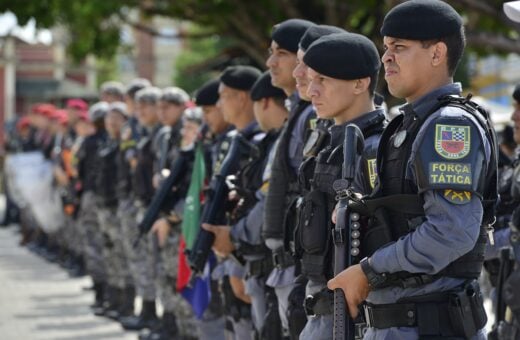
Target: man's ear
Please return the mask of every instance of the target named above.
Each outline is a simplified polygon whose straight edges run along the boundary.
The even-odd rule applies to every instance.
[[[432,46],[432,66],[436,67],[443,63],[443,62],[447,62],[447,54],[448,50],[447,45],[443,42],[438,42],[433,45]]]
[[[354,89],[354,93],[356,94],[360,94],[368,90],[371,81],[370,77],[364,77],[366,78],[362,78],[355,80]]]
[[[265,97],[263,98],[262,99],[262,108],[263,110],[267,110],[269,106],[271,98]]]

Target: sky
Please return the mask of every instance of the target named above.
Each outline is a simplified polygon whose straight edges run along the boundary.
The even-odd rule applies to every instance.
[[[4,13],[0,14],[0,37],[7,35],[10,31],[11,34],[28,42],[33,43],[39,42],[49,44],[52,42],[52,35],[50,30],[45,29],[37,30],[35,27],[35,22],[33,18],[23,27],[18,26],[16,17],[13,13],[9,12]]]

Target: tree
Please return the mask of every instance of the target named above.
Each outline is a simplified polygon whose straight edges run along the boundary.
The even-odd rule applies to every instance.
[[[129,17],[129,10],[137,9],[148,15],[158,15],[191,21],[206,29],[194,36],[222,35],[232,39],[238,48],[258,63],[263,64],[266,54],[271,29],[273,25],[287,18],[294,17],[305,18],[318,23],[334,25],[366,35],[380,46],[381,39],[379,30],[386,11],[401,1],[397,0],[260,0],[254,1],[232,0],[123,0],[115,1],[97,0],[83,1],[57,0],[23,1],[15,0],[0,0],[0,11],[11,10],[23,25],[32,17],[36,18],[37,26],[49,28],[57,24],[65,26],[70,32],[70,53],[79,59],[89,53],[108,57],[116,52],[119,40],[119,29],[123,22],[156,35],[160,35],[151,28],[132,21]],[[467,20],[468,45],[482,52],[520,52],[520,43],[518,36],[520,25],[509,20],[503,13],[501,0],[449,0],[448,2],[460,11]],[[182,33],[171,38],[183,38],[191,36]]]
[[[23,1],[15,0],[0,0],[0,10],[9,10],[16,14],[22,25],[33,16],[39,27],[51,27],[57,24],[65,26],[70,33],[69,53],[78,60],[89,53],[104,57],[113,55],[118,48],[120,24],[125,23],[154,35],[162,35],[150,27],[134,21],[129,16],[130,10],[136,9],[149,16],[157,15],[190,21],[205,29],[195,32],[183,32],[169,37],[177,39],[191,38],[195,39],[212,36],[224,37],[232,45],[222,51],[233,56],[245,55],[256,65],[263,66],[267,54],[270,32],[273,25],[285,19],[293,17],[303,18],[322,24],[330,24],[363,34],[372,39],[380,49],[382,42],[379,29],[386,12],[401,1],[397,0],[259,0],[252,1],[238,0],[123,0],[116,1],[98,0],[81,1],[59,0]],[[520,52],[520,41],[518,37],[520,25],[509,20],[502,12],[502,0],[448,0],[467,20],[466,29],[469,49],[482,54]]]

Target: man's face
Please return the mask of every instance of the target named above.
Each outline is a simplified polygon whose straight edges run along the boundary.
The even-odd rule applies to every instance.
[[[133,116],[134,114],[135,109],[135,105],[134,101],[129,95],[125,95],[124,103],[125,102],[127,106],[128,113]]]
[[[183,141],[183,145],[189,145],[193,144],[196,140],[198,132],[200,125],[194,121],[186,120],[183,122],[183,126],[181,130],[182,139]]]
[[[233,124],[235,123],[237,118],[241,113],[242,106],[241,101],[241,92],[227,86],[222,83],[219,86],[219,99],[217,103],[217,106],[221,111],[226,122]]]
[[[307,100],[311,100],[307,95],[308,86],[308,82],[307,71],[308,67],[303,61],[304,52],[300,48],[297,53],[297,62],[292,74],[296,82],[296,88],[298,91],[300,98]]]
[[[67,109],[68,119],[68,124],[69,126],[73,126],[77,121],[79,117],[79,110],[76,108],[72,107]]]
[[[427,48],[423,47],[420,41],[400,39],[384,36],[384,44],[385,52],[382,57],[382,61],[385,69],[385,77],[390,93],[397,98],[405,98],[410,102],[429,92],[430,72],[432,72],[431,61],[431,51],[434,45]]]
[[[203,118],[209,129],[213,134],[218,134],[222,132],[226,129],[227,125],[220,110],[217,106],[214,105],[210,106],[202,106],[203,114]]]
[[[271,76],[271,81],[273,86],[283,89],[285,91],[293,91],[295,85],[295,81],[292,75],[293,70],[296,66],[296,55],[289,51],[279,47],[275,41],[272,41],[269,51],[270,55],[266,61],[266,65],[269,69]]]
[[[514,139],[517,144],[520,144],[520,103],[514,100],[513,102],[514,110],[514,111],[512,115],[512,119],[514,124],[513,129],[514,127]]]
[[[119,112],[111,110],[108,113],[105,117],[105,127],[108,133],[111,137],[116,139],[119,138],[120,132],[126,120],[125,119]]]
[[[174,126],[180,119],[185,108],[185,106],[176,104],[161,100],[159,103],[158,116],[160,121],[163,125],[170,126]]]
[[[137,116],[138,119],[140,124],[144,126],[150,126],[154,125],[157,121],[157,104],[148,103],[144,102],[137,102],[136,104]]]
[[[254,114],[256,120],[262,130],[265,131],[269,130],[269,127],[267,123],[269,113],[267,109],[268,107],[268,100],[267,98],[263,98],[261,99],[253,102],[253,106]]]
[[[307,94],[316,110],[316,113],[319,118],[328,119],[332,119],[339,118],[340,115],[350,108],[354,99],[354,94],[355,80],[341,80],[332,78],[322,75],[310,68],[308,68],[308,74],[309,82]]]

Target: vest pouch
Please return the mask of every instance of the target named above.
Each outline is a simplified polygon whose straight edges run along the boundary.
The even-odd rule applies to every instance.
[[[370,217],[368,223],[368,228],[363,239],[362,244],[362,248],[363,256],[369,257],[377,250],[387,244],[392,242],[391,230],[389,224],[389,219],[388,214],[386,209],[382,207],[378,207],[374,212],[373,216]]]
[[[303,251],[309,254],[321,254],[325,252],[330,232],[325,229],[329,227],[327,209],[327,199],[323,193],[315,190],[310,192],[305,195],[300,211],[299,225],[298,232],[299,233],[298,237]]]

